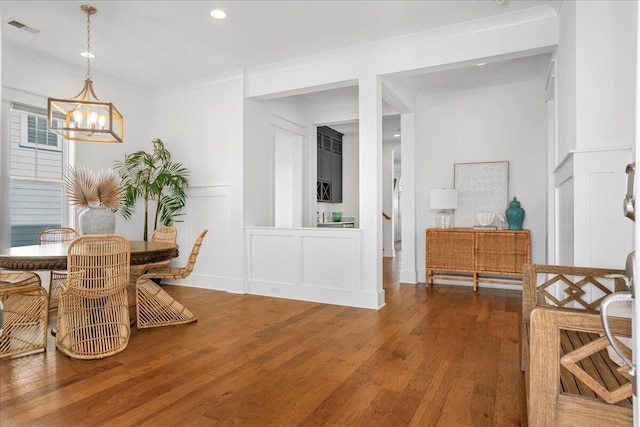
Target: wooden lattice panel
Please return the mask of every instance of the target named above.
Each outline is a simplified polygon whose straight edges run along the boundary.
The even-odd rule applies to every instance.
[[[626,364],[618,368],[612,369],[611,363],[606,363],[600,352],[604,350],[610,345],[607,337],[599,337],[588,343],[566,354],[561,358],[560,363],[580,381],[598,396],[608,403],[615,404],[631,397],[632,393],[632,385],[628,377],[629,368]],[[620,347],[625,349],[629,355],[631,350],[618,340],[617,341]],[[582,391],[580,395],[586,395]]]
[[[596,278],[591,276],[586,276],[577,281],[570,280],[568,277],[562,274],[557,275],[538,286],[538,291],[558,307],[564,307],[572,302],[576,302],[588,310],[594,310],[599,307],[603,299],[612,292]],[[583,299],[586,294],[585,289],[593,285],[602,292],[603,296],[589,303]],[[566,284],[566,288],[561,291],[568,296],[563,299],[558,299],[556,296],[549,292],[549,288],[559,282]]]

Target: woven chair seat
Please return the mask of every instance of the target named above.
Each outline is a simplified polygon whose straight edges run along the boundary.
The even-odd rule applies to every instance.
[[[140,276],[136,283],[136,316],[138,329],[183,324],[196,321],[197,317],[179,302],[150,279],[183,279],[189,276],[193,270],[203,240],[208,230],[204,229],[198,236],[189,257],[187,265],[183,268],[169,268],[169,267],[154,269]]]
[[[29,272],[0,270],[0,298],[3,308],[2,324],[0,338],[0,357],[6,357],[42,349],[46,351],[47,339],[48,309],[48,296],[46,291],[41,285],[40,279],[37,274]]]

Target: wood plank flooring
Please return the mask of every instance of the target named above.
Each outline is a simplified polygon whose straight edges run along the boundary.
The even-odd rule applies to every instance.
[[[386,306],[378,311],[180,287],[166,287],[200,318],[193,324],[139,331],[134,328],[128,348],[118,355],[95,361],[72,360],[55,350],[55,340],[50,337],[46,352],[0,361],[0,425],[68,426],[183,425],[225,426],[240,424],[255,426],[520,426],[524,407],[523,375],[519,370],[518,337],[521,297],[518,291],[481,289],[476,293],[466,287],[410,285],[397,283],[398,259],[385,259]]]

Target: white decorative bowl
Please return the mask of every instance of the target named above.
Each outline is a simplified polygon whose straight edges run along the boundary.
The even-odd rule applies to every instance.
[[[488,226],[492,225],[492,224],[495,219],[495,213],[487,212],[480,212],[475,215],[478,221],[478,223],[482,226]]]

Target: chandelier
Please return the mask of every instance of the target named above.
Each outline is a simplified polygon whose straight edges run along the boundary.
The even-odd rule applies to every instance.
[[[87,73],[82,91],[73,98],[67,99],[48,98],[48,126],[50,130],[68,140],[95,142],[123,142],[123,117],[111,102],[100,102],[94,91],[90,66],[91,53],[90,48],[90,17],[98,11],[94,7],[82,4],[81,9],[87,16]]]

